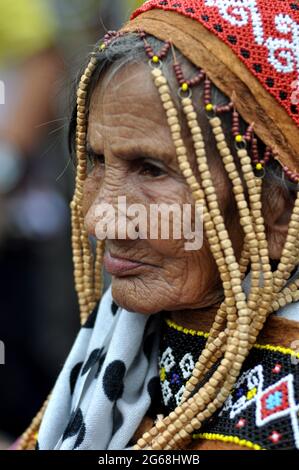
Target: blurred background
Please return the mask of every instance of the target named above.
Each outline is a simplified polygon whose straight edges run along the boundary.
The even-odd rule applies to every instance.
[[[0,346],[0,449],[4,449],[24,431],[52,388],[79,328],[78,306],[73,284],[70,236],[70,219],[69,204],[72,197],[75,172],[67,149],[67,133],[75,80],[87,54],[107,30],[118,29],[136,7],[144,2],[140,0],[0,0]]]

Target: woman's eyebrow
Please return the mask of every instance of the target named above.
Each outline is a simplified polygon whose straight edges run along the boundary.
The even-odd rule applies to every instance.
[[[116,145],[111,148],[113,155],[119,158],[126,160],[133,160],[139,158],[146,158],[159,160],[165,163],[170,163],[173,159],[173,155],[167,150],[161,149],[161,147],[153,149],[146,146],[140,146],[132,145],[122,146]]]

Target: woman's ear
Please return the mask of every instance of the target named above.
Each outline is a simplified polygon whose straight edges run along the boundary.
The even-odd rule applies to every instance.
[[[294,205],[294,196],[287,188],[279,187],[274,182],[273,186],[267,185],[266,186],[263,191],[262,205],[263,209],[263,214],[265,222],[266,235],[268,242],[270,258],[276,260],[280,259],[288,231],[288,228],[290,219]]]

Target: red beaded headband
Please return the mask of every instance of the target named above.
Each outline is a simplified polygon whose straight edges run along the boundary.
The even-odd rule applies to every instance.
[[[273,148],[266,146],[264,154],[261,158],[258,151],[257,139],[254,133],[254,123],[249,125],[243,136],[240,132],[240,116],[232,99],[228,104],[220,106],[214,106],[211,99],[212,83],[205,71],[200,69],[196,75],[190,79],[186,79],[181,64],[177,60],[174,53],[174,63],[173,67],[176,78],[179,85],[179,93],[191,95],[191,89],[198,85],[204,80],[204,105],[208,119],[232,111],[232,133],[237,150],[251,145],[251,156],[254,167],[256,171],[256,176],[263,177],[265,173],[265,167],[271,158],[278,159],[277,153]],[[167,55],[172,45],[170,41],[166,41],[164,45],[159,52],[154,52],[150,44],[146,39],[147,35],[144,31],[139,31],[139,36],[143,41],[146,54],[150,60],[151,66],[161,66],[163,60]],[[110,45],[112,41],[126,34],[121,31],[110,31],[104,36],[104,41],[100,46],[100,50],[104,50]],[[297,184],[299,181],[299,174],[290,170],[286,166],[282,165],[282,169],[289,180]]]

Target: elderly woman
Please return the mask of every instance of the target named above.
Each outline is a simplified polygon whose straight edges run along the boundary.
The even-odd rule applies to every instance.
[[[299,382],[297,342],[299,332],[297,263],[298,257],[299,199],[296,194],[299,176],[297,91],[299,7],[296,3],[272,1],[201,0],[180,2],[149,0],[133,14],[129,23],[116,33],[109,33],[92,54],[79,83],[76,111],[71,126],[71,140],[77,155],[77,183],[72,208],[75,278],[81,311],[83,327],[57,381],[51,397],[22,438],[21,448],[60,449],[299,449]],[[152,237],[144,227],[136,226],[137,236],[110,236],[104,245],[99,228],[104,215],[98,209],[105,203],[117,209],[119,198],[125,196],[127,205],[138,204],[148,209],[155,204],[201,207],[204,232],[201,249],[186,249],[184,237]],[[112,284],[101,300],[103,255],[105,268],[112,276]],[[197,210],[193,211],[191,224],[194,229]],[[90,242],[98,237],[95,248]]]

